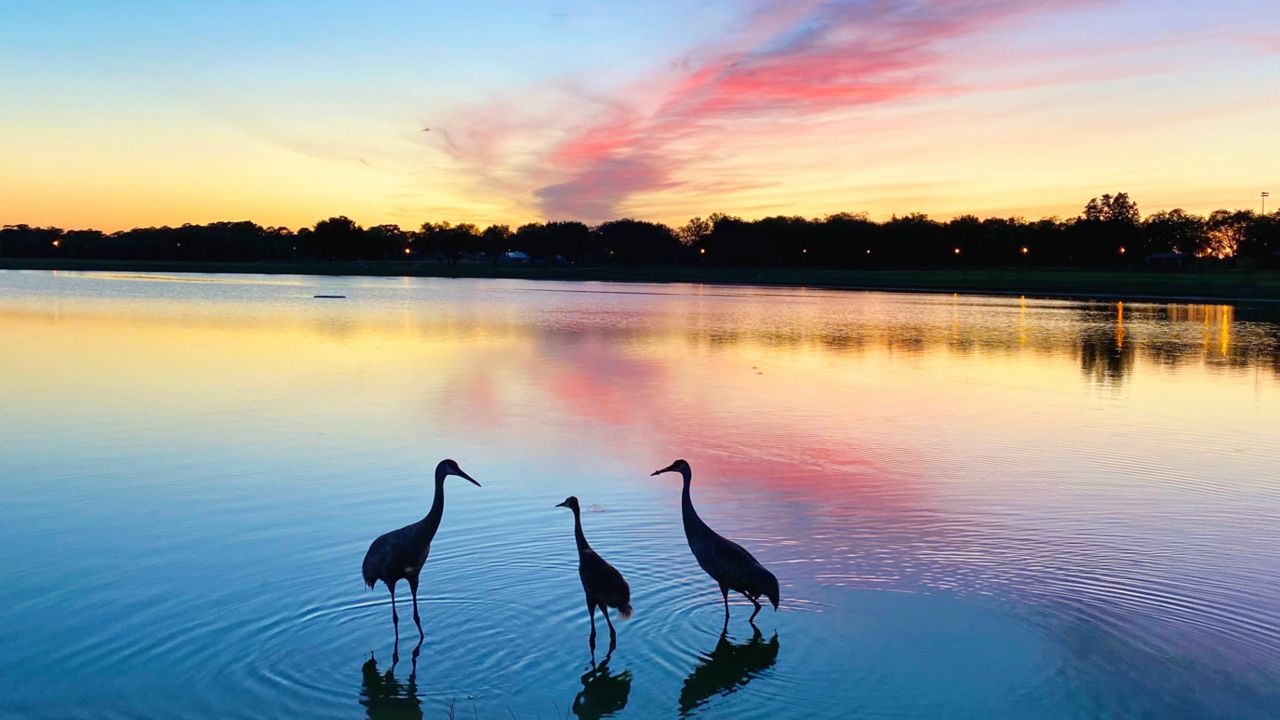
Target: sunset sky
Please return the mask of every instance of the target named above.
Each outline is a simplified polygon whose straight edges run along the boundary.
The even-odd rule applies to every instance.
[[[677,223],[716,211],[749,216],[867,211],[876,219],[919,210],[941,218],[968,212],[984,215],[1074,215],[1090,196],[1127,190],[1143,210],[1257,207],[1260,190],[1280,191],[1280,11],[1271,0],[1188,2],[1064,0],[871,0],[848,2],[800,0],[638,0],[634,2],[383,2],[360,7],[340,2],[119,2],[6,3],[0,17],[0,222],[106,229],[238,219],[297,227],[343,213],[364,224],[440,221],[487,223],[572,218],[593,222],[626,216]]]

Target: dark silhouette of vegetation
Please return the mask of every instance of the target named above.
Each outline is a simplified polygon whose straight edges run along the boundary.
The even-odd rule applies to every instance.
[[[1245,210],[1218,210],[1205,217],[1175,209],[1141,217],[1137,206],[1124,192],[1088,200],[1078,217],[1070,219],[981,218],[967,214],[942,222],[918,213],[876,222],[861,214],[838,213],[819,219],[783,215],[750,220],[719,214],[693,219],[680,228],[635,219],[619,219],[592,227],[573,221],[530,223],[517,228],[426,222],[414,231],[387,224],[364,228],[342,215],[320,221],[312,228],[265,227],[246,221],[125,230],[113,233],[11,224],[0,229],[0,257],[188,261],[370,261],[403,260],[446,263],[453,269],[462,261],[529,262],[546,266],[579,264],[660,265],[772,268],[808,267],[860,269],[920,267],[1185,267],[1195,264],[1280,266],[1280,211],[1265,215]]]

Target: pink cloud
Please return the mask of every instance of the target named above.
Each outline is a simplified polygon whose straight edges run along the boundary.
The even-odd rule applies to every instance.
[[[794,121],[851,108],[958,91],[946,78],[947,42],[986,31],[992,24],[1073,2],[1029,3],[1006,0],[961,3],[955,0],[875,0],[865,3],[830,2],[757,4],[756,19],[743,33],[743,43],[728,42],[678,63],[671,69],[664,98],[650,113],[619,112],[615,105],[606,119],[576,132],[547,153],[547,164],[559,177],[534,192],[539,206],[548,217],[572,216],[595,221],[617,217],[621,205],[634,194],[683,186],[686,169],[715,153],[730,152],[734,121],[776,118]]]
[[[534,192],[549,219],[579,219],[600,220],[614,218],[616,210],[616,199],[638,192],[668,188],[676,184],[669,178],[666,158],[637,151],[628,143],[619,145],[623,152],[604,152],[593,155],[586,155],[581,167],[569,181],[544,186]]]
[[[1280,36],[1257,33],[1245,33],[1239,41],[1246,46],[1259,51],[1265,54],[1280,54]]]

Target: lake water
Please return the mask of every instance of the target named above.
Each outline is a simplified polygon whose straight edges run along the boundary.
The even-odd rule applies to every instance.
[[[407,279],[0,272],[0,714],[6,718],[465,718],[662,717],[745,718],[1274,718],[1280,715],[1280,327],[1275,310],[1244,307],[700,286]],[[433,467],[453,456],[483,487],[454,479],[420,592],[426,639],[418,652],[404,584],[396,667],[387,591],[364,588],[359,564],[372,537],[420,518],[431,503]],[[724,637],[719,591],[694,562],[681,531],[678,475],[648,476],[681,456],[694,466],[693,499],[709,525],[744,545],[781,579],[782,606],[748,625],[749,603],[736,597]],[[635,611],[605,663],[605,625],[593,669],[569,512],[553,506],[571,493],[581,497],[588,540],[631,581]]]

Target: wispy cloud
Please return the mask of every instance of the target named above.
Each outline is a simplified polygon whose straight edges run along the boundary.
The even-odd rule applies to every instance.
[[[781,124],[774,132],[787,133],[787,124],[841,110],[911,98],[959,92],[946,73],[947,43],[987,30],[992,25],[1022,15],[1050,11],[1065,3],[1030,3],[1007,0],[960,2],[953,0],[873,0],[869,2],[830,2],[756,7],[756,21],[742,33],[746,42],[726,41],[717,48],[692,54],[671,69],[662,101],[651,112],[618,111],[562,141],[547,154],[547,164],[562,177],[535,191],[541,208],[547,216],[575,216],[598,220],[617,215],[628,198],[640,193],[679,187],[688,182],[685,173],[712,154],[732,151],[734,133],[754,121],[770,120]]]

